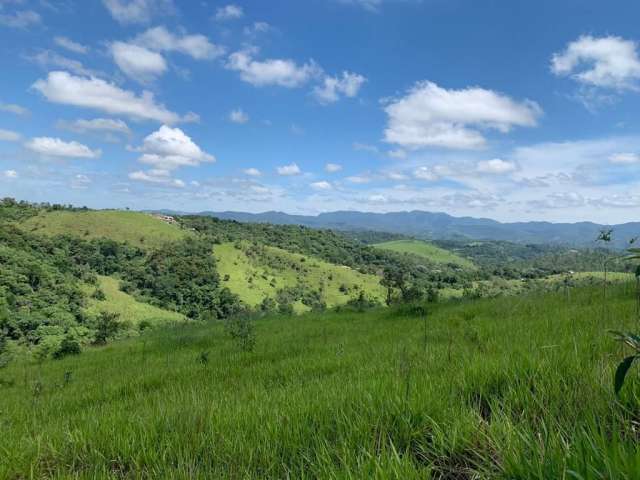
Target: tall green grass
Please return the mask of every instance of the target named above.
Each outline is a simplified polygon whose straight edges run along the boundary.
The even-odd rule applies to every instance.
[[[426,326],[420,309],[410,306],[359,313],[348,312],[265,318],[256,321],[257,344],[253,353],[243,352],[230,340],[221,324],[193,325],[161,329],[71,358],[37,364],[18,360],[0,373],[0,478],[264,478],[627,479],[640,478],[639,422],[640,416],[640,384],[632,371],[619,399],[613,394],[613,371],[623,353],[606,330],[636,328],[632,284],[610,287],[607,320],[602,322],[598,286],[575,289],[569,299],[560,292],[427,306]],[[208,362],[198,361],[206,351]]]

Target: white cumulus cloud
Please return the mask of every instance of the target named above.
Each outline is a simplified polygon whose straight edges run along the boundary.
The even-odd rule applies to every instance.
[[[551,71],[558,76],[569,76],[576,81],[589,86],[611,88],[622,90],[627,89],[638,89],[638,82],[640,78],[640,63],[636,43],[616,36],[596,37],[585,35],[569,43],[564,51],[554,54],[551,61]]]
[[[18,133],[10,130],[0,129],[0,141],[15,142],[19,141],[21,139],[21,135]]]
[[[148,83],[154,80],[159,76],[166,72],[168,68],[165,59],[158,53],[138,45],[122,42],[113,42],[110,47],[111,54],[115,62],[123,73],[129,77],[141,83]]]
[[[67,142],[58,138],[46,137],[35,137],[24,144],[26,148],[42,155],[49,156],[75,158],[98,158],[101,154],[101,150],[93,150],[87,146],[75,141]]]
[[[313,61],[300,65],[289,59],[268,59],[260,61],[253,59],[252,51],[248,50],[232,53],[229,57],[226,67],[231,70],[239,72],[240,76],[242,80],[255,86],[266,86],[275,85],[290,88],[300,87],[319,74],[321,70]]]
[[[11,113],[18,115],[27,115],[30,111],[26,108],[16,104],[4,103],[0,101],[0,111],[3,111]]]
[[[237,124],[244,124],[248,122],[249,120],[249,115],[240,108],[232,110],[229,114],[229,121],[230,121]]]
[[[536,103],[528,100],[518,102],[503,94],[477,87],[471,87],[461,90],[445,89],[432,82],[427,81],[417,83],[404,97],[392,100],[385,108],[388,118],[388,123],[384,133],[386,141],[410,149],[417,149],[427,147],[439,147],[459,149],[481,149],[487,142],[481,130],[493,129],[503,133],[510,131],[514,126],[531,127],[536,125],[541,109]]]
[[[223,55],[225,51],[224,47],[216,45],[210,42],[206,36],[199,34],[188,34],[178,35],[171,32],[162,26],[151,28],[137,36],[133,42],[150,50],[161,52],[178,52],[188,55],[197,60],[202,60],[213,59]]]
[[[310,184],[310,187],[315,190],[320,191],[325,191],[333,189],[332,184],[326,181],[317,181],[319,182],[314,182]]]
[[[262,175],[261,171],[256,168],[251,167],[251,168],[244,169],[243,172],[246,175],[254,177],[258,177]]]
[[[497,158],[494,159],[483,161],[478,162],[477,167],[477,171],[481,173],[494,174],[504,174],[512,172],[517,169],[515,163]]]
[[[278,175],[283,176],[292,176],[301,174],[301,170],[297,164],[296,163],[292,163],[292,164],[277,167],[276,171],[277,171]]]
[[[164,105],[156,103],[152,92],[145,91],[139,96],[133,92],[122,89],[114,84],[98,78],[75,76],[63,71],[55,71],[49,73],[47,78],[36,81],[32,86],[46,97],[50,102],[94,109],[115,115],[119,115],[170,124],[190,120],[190,116],[181,117],[177,114],[168,110]]]
[[[640,163],[640,157],[637,153],[623,152],[621,153],[616,153],[609,156],[608,159],[611,163],[616,164],[620,164],[627,165]]]
[[[431,181],[435,181],[439,178],[437,174],[430,168],[425,166],[417,167],[413,172],[413,177],[419,180]]]
[[[104,5],[115,20],[122,24],[133,24],[148,23],[155,14],[160,14],[173,13],[175,10],[172,0],[103,0]]]
[[[41,16],[37,12],[30,10],[21,10],[23,11],[18,11],[12,14],[0,14],[0,25],[2,25],[13,28],[26,28],[33,25],[39,24],[41,21]]]
[[[131,172],[128,177],[133,180],[177,188],[185,188],[185,183],[183,180],[172,178],[169,171],[164,169],[151,169],[144,171],[140,170],[140,171]]]
[[[216,20],[221,21],[225,21],[237,19],[242,18],[244,14],[242,7],[234,4],[230,4],[218,8],[215,15]]]
[[[341,171],[343,167],[339,164],[333,163],[327,163],[325,166],[325,171],[329,173],[333,173]]]
[[[333,103],[339,100],[341,95],[351,98],[355,97],[366,80],[364,76],[346,71],[344,71],[341,77],[337,76],[325,76],[321,85],[315,87],[313,91],[314,95],[319,102],[324,104]]]
[[[18,178],[18,174],[16,170],[6,170],[3,172],[3,176],[8,179],[14,179]]]
[[[89,51],[88,47],[63,36],[55,36],[54,39],[55,44],[72,52],[79,54],[85,54]]]
[[[187,135],[180,128],[172,128],[164,124],[156,131],[149,135],[144,139],[143,144],[140,148],[134,149],[144,154],[138,159],[141,163],[152,165],[156,170],[169,171],[185,166],[196,166],[206,162],[215,162],[215,157],[205,152]]]
[[[102,132],[119,133],[129,135],[132,133],[128,125],[123,121],[119,119],[97,118],[89,120],[83,119],[78,119],[72,122],[60,121],[56,124],[60,128],[78,133],[95,132]]]

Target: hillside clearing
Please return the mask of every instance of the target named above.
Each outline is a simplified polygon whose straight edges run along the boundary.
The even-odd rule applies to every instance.
[[[96,316],[101,312],[115,313],[119,315],[119,321],[127,322],[134,326],[138,325],[142,322],[146,322],[152,325],[157,325],[165,323],[184,321],[185,317],[179,313],[161,309],[152,305],[138,301],[130,295],[119,290],[119,280],[115,278],[106,276],[98,276],[98,284],[99,288],[105,295],[105,300],[99,300],[90,297],[87,304],[86,310],[89,315]],[[87,285],[84,287],[89,295],[95,291],[96,287]]]
[[[227,287],[248,305],[255,307],[268,297],[274,299],[277,295],[278,290],[285,288],[294,288],[299,285],[309,289],[319,290],[322,298],[329,308],[347,303],[351,299],[357,297],[360,291],[364,291],[368,296],[382,303],[385,297],[385,289],[379,284],[379,278],[373,275],[366,275],[344,266],[334,265],[318,259],[290,252],[274,247],[250,248],[250,244],[246,243],[226,243],[214,246],[214,255],[217,260],[217,266],[223,285]],[[298,303],[294,306],[298,312],[309,310],[305,305]]]
[[[416,240],[395,240],[372,245],[375,247],[402,253],[410,253],[428,259],[435,263],[448,264],[452,264],[457,265],[463,268],[472,269],[476,268],[473,262],[456,254],[424,241]]]
[[[151,215],[137,212],[111,210],[67,211],[45,211],[28,219],[21,224],[21,228],[32,233],[50,235],[72,235],[83,239],[107,238],[117,241],[126,242],[139,247],[156,247],[166,242],[180,240],[189,234],[176,225],[167,223]]]

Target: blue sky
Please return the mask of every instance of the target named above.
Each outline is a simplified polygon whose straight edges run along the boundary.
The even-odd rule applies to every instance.
[[[640,3],[612,1],[332,0],[219,2],[164,0],[0,0],[0,196],[98,207],[169,208],[191,211],[209,210],[280,211],[309,214],[346,209],[369,211],[427,210],[508,220],[597,221],[605,224],[637,220],[640,207],[640,144],[638,117],[640,102],[640,36],[637,29]]]

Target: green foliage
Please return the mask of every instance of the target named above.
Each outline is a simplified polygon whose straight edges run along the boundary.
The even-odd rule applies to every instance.
[[[126,281],[123,287],[125,291],[133,293],[144,300],[161,307],[180,312],[192,319],[226,318],[241,309],[238,299],[225,288],[221,289],[215,260],[212,254],[210,243],[204,240],[189,238],[179,242],[166,244],[159,248],[150,252],[143,262],[130,266],[125,275]]]
[[[254,323],[250,317],[246,315],[237,315],[226,320],[225,325],[227,332],[241,350],[247,352],[251,352],[254,350],[256,342],[256,336]]]
[[[631,348],[634,352],[634,354],[626,357],[618,366],[616,370],[614,382],[614,388],[617,395],[619,393],[623,385],[627,374],[634,361],[640,358],[640,336],[630,333],[624,333],[616,331],[611,332],[616,336],[616,339]]]
[[[53,352],[52,357],[55,359],[60,359],[70,355],[79,355],[81,352],[81,346],[79,340],[72,336],[68,335],[63,338],[58,348]]]
[[[101,312],[95,320],[94,329],[95,327],[94,344],[97,345],[105,345],[109,339],[113,339],[122,328],[122,324],[118,321],[119,317],[118,313]]]

